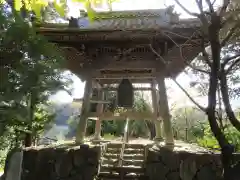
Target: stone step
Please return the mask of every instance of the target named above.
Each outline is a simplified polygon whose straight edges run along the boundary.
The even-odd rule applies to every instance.
[[[125,149],[124,150],[124,154],[144,154],[144,149],[139,149],[131,148],[127,148]],[[106,153],[119,154],[121,152],[121,148],[107,148],[107,149]]]
[[[125,173],[144,173],[145,169],[143,167],[139,166],[125,166],[119,167],[111,165],[101,165],[100,170],[100,172],[113,172],[111,173],[115,172],[120,173],[120,172]]]
[[[142,174],[133,173],[127,174],[121,177],[122,176],[118,173],[104,172],[100,172],[98,176],[98,179],[103,180],[119,180],[123,179],[124,180],[126,179],[131,180],[146,180],[146,177]]]
[[[144,149],[145,147],[145,145],[141,144],[125,144],[125,148],[129,148]],[[118,143],[111,143],[107,145],[107,148],[122,148],[122,144]]]
[[[144,160],[144,154],[142,153],[138,154],[124,154],[123,159],[128,160],[133,160],[131,159],[136,160]],[[105,153],[104,156],[104,158],[109,159],[117,159],[119,158],[119,154],[117,154]]]
[[[124,159],[123,164],[123,165],[130,166],[128,165],[137,166],[143,166],[144,164],[144,160],[136,160],[132,159],[132,160],[130,159],[126,160],[123,158]],[[106,164],[113,165],[118,163],[119,159],[111,159],[103,158],[102,160],[102,164]]]

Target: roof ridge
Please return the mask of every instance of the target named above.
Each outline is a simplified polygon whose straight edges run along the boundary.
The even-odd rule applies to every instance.
[[[99,12],[96,12],[95,16],[96,19],[101,18],[105,18],[122,17],[143,17],[156,16],[160,16],[162,14],[167,12],[167,9],[148,9],[144,10],[132,10],[116,11]]]

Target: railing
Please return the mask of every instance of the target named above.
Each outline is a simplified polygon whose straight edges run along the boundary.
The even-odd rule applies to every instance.
[[[119,159],[119,163],[118,166],[121,167],[123,163],[123,159],[125,147],[126,143],[128,143],[128,131],[129,121],[129,117],[128,119],[127,117],[126,122],[124,130],[124,133],[123,142],[121,150]]]

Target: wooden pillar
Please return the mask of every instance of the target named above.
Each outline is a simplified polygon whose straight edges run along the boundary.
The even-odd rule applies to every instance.
[[[156,117],[157,118],[152,120],[155,126],[156,135],[155,137],[155,141],[160,141],[162,140],[161,127],[161,121],[157,119],[159,110],[158,105],[158,98],[156,90],[156,83],[154,79],[151,84],[152,92],[151,91],[152,95],[152,100],[153,112]]]
[[[95,131],[95,135],[94,140],[100,140],[101,138],[101,121],[100,117],[103,112],[104,104],[102,103],[98,103],[97,107],[97,111],[98,119],[96,120]],[[99,100],[104,101],[104,92],[105,91],[99,90],[99,92],[98,96]]]
[[[88,116],[90,108],[90,102],[92,91],[92,78],[88,78],[86,81],[85,85],[83,101],[81,111],[80,118],[77,129],[76,142],[78,144],[80,144],[84,142],[85,133],[86,133],[87,124]]]
[[[169,110],[167,94],[166,89],[164,78],[164,76],[159,76],[157,79],[159,91],[159,108],[160,116],[161,116],[163,120],[163,124],[165,137],[165,144],[168,145],[174,145],[174,142],[172,129],[171,118]]]

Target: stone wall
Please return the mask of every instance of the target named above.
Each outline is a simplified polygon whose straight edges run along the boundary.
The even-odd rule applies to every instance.
[[[215,154],[207,152],[199,152],[181,151],[177,151],[173,149],[168,149],[165,147],[161,147],[157,149],[149,148],[147,153],[146,166],[146,174],[149,178],[149,180],[208,180],[218,180],[222,179],[222,168],[220,158],[220,154]],[[240,176],[239,164],[233,171],[233,175],[236,180],[239,180]],[[235,158],[236,162],[240,160],[240,154],[235,154]]]
[[[91,147],[88,145],[83,145],[75,147],[59,147],[55,148],[51,147],[39,149],[28,149],[24,150],[23,155],[22,172],[22,176],[21,180],[93,180],[98,173],[99,161],[101,155],[102,147],[100,146],[95,146]]]

